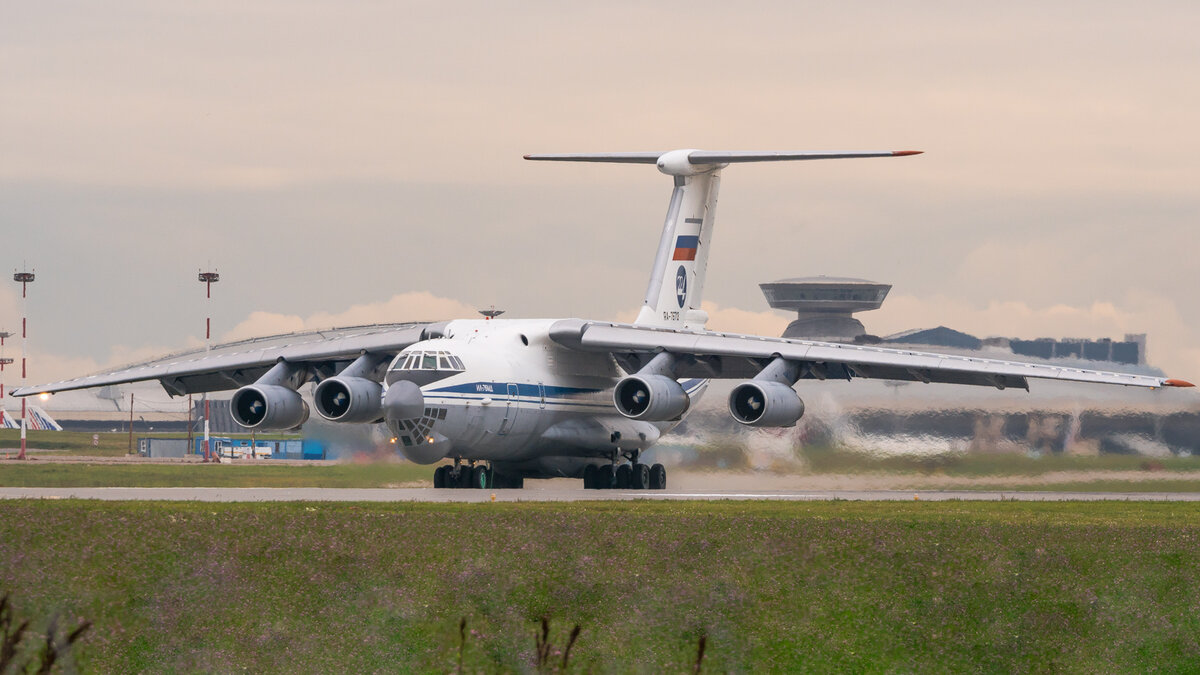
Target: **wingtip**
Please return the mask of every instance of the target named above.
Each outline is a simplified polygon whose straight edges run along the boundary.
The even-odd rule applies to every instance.
[[[899,151],[893,151],[892,156],[909,156],[923,154],[924,151],[914,150],[903,150]]]
[[[1166,379],[1163,383],[1164,386],[1186,388],[1190,388],[1196,386],[1192,383],[1181,379]]]

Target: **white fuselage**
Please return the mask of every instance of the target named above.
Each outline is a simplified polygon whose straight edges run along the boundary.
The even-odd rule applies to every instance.
[[[558,345],[549,338],[549,328],[556,320],[465,320],[448,323],[444,337],[411,344],[394,359],[385,378],[388,384],[405,378],[420,385],[425,408],[421,419],[389,420],[388,425],[400,452],[413,461],[431,463],[447,457],[507,464],[545,475],[573,475],[598,458],[611,458],[618,451],[644,450],[682,420],[651,422],[629,419],[616,412],[612,390],[623,374],[610,354],[576,351]],[[681,381],[694,404],[707,388],[707,380]]]

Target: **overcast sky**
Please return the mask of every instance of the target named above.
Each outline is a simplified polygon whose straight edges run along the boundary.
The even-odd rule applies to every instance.
[[[1199,190],[1200,5],[1195,2],[626,3],[496,2],[6,2],[0,19],[0,227],[4,268],[36,268],[29,306],[32,381],[56,379],[198,343],[206,310],[196,270],[210,265],[222,274],[210,307],[218,339],[336,324],[464,316],[492,303],[519,317],[631,318],[642,298],[671,184],[652,167],[529,163],[523,153],[670,149],[925,150],[918,157],[729,167],[725,172],[706,289],[714,328],[779,333],[789,317],[768,310],[756,283],[812,274],[856,276],[895,284],[885,309],[861,317],[874,334],[943,324],[979,335],[1109,337],[1147,331],[1151,361],[1177,376],[1200,378]],[[18,285],[0,285],[0,329],[20,330]]]

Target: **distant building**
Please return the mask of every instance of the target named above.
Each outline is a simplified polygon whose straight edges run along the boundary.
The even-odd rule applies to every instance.
[[[978,350],[983,346],[983,340],[971,335],[942,326],[930,329],[914,329],[883,338],[883,343],[911,344],[948,347],[959,349]]]
[[[797,318],[785,329],[784,337],[801,337],[815,339],[851,341],[864,335],[866,331],[861,321],[853,317],[855,313],[876,309],[881,306],[892,286],[860,279],[839,277],[816,276],[812,277],[786,279],[759,285],[771,308],[797,311]]]

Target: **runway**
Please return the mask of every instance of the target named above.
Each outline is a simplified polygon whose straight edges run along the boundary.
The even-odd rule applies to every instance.
[[[85,487],[71,488],[0,488],[0,499],[86,499],[108,501],[160,500],[165,501],[234,502],[268,502],[291,501],[320,502],[421,502],[440,503],[628,501],[632,500],[675,501],[720,500],[825,501],[837,499],[861,501],[940,501],[955,500],[978,501],[1200,501],[1200,492],[1135,492],[1131,493],[1097,492],[937,490],[922,491],[880,490],[711,490],[699,491],[681,490],[647,491],[615,490],[597,491],[580,489],[576,480],[569,485],[551,485],[515,490],[436,489],[430,488],[365,489],[345,488],[214,488],[192,487],[124,488]]]

